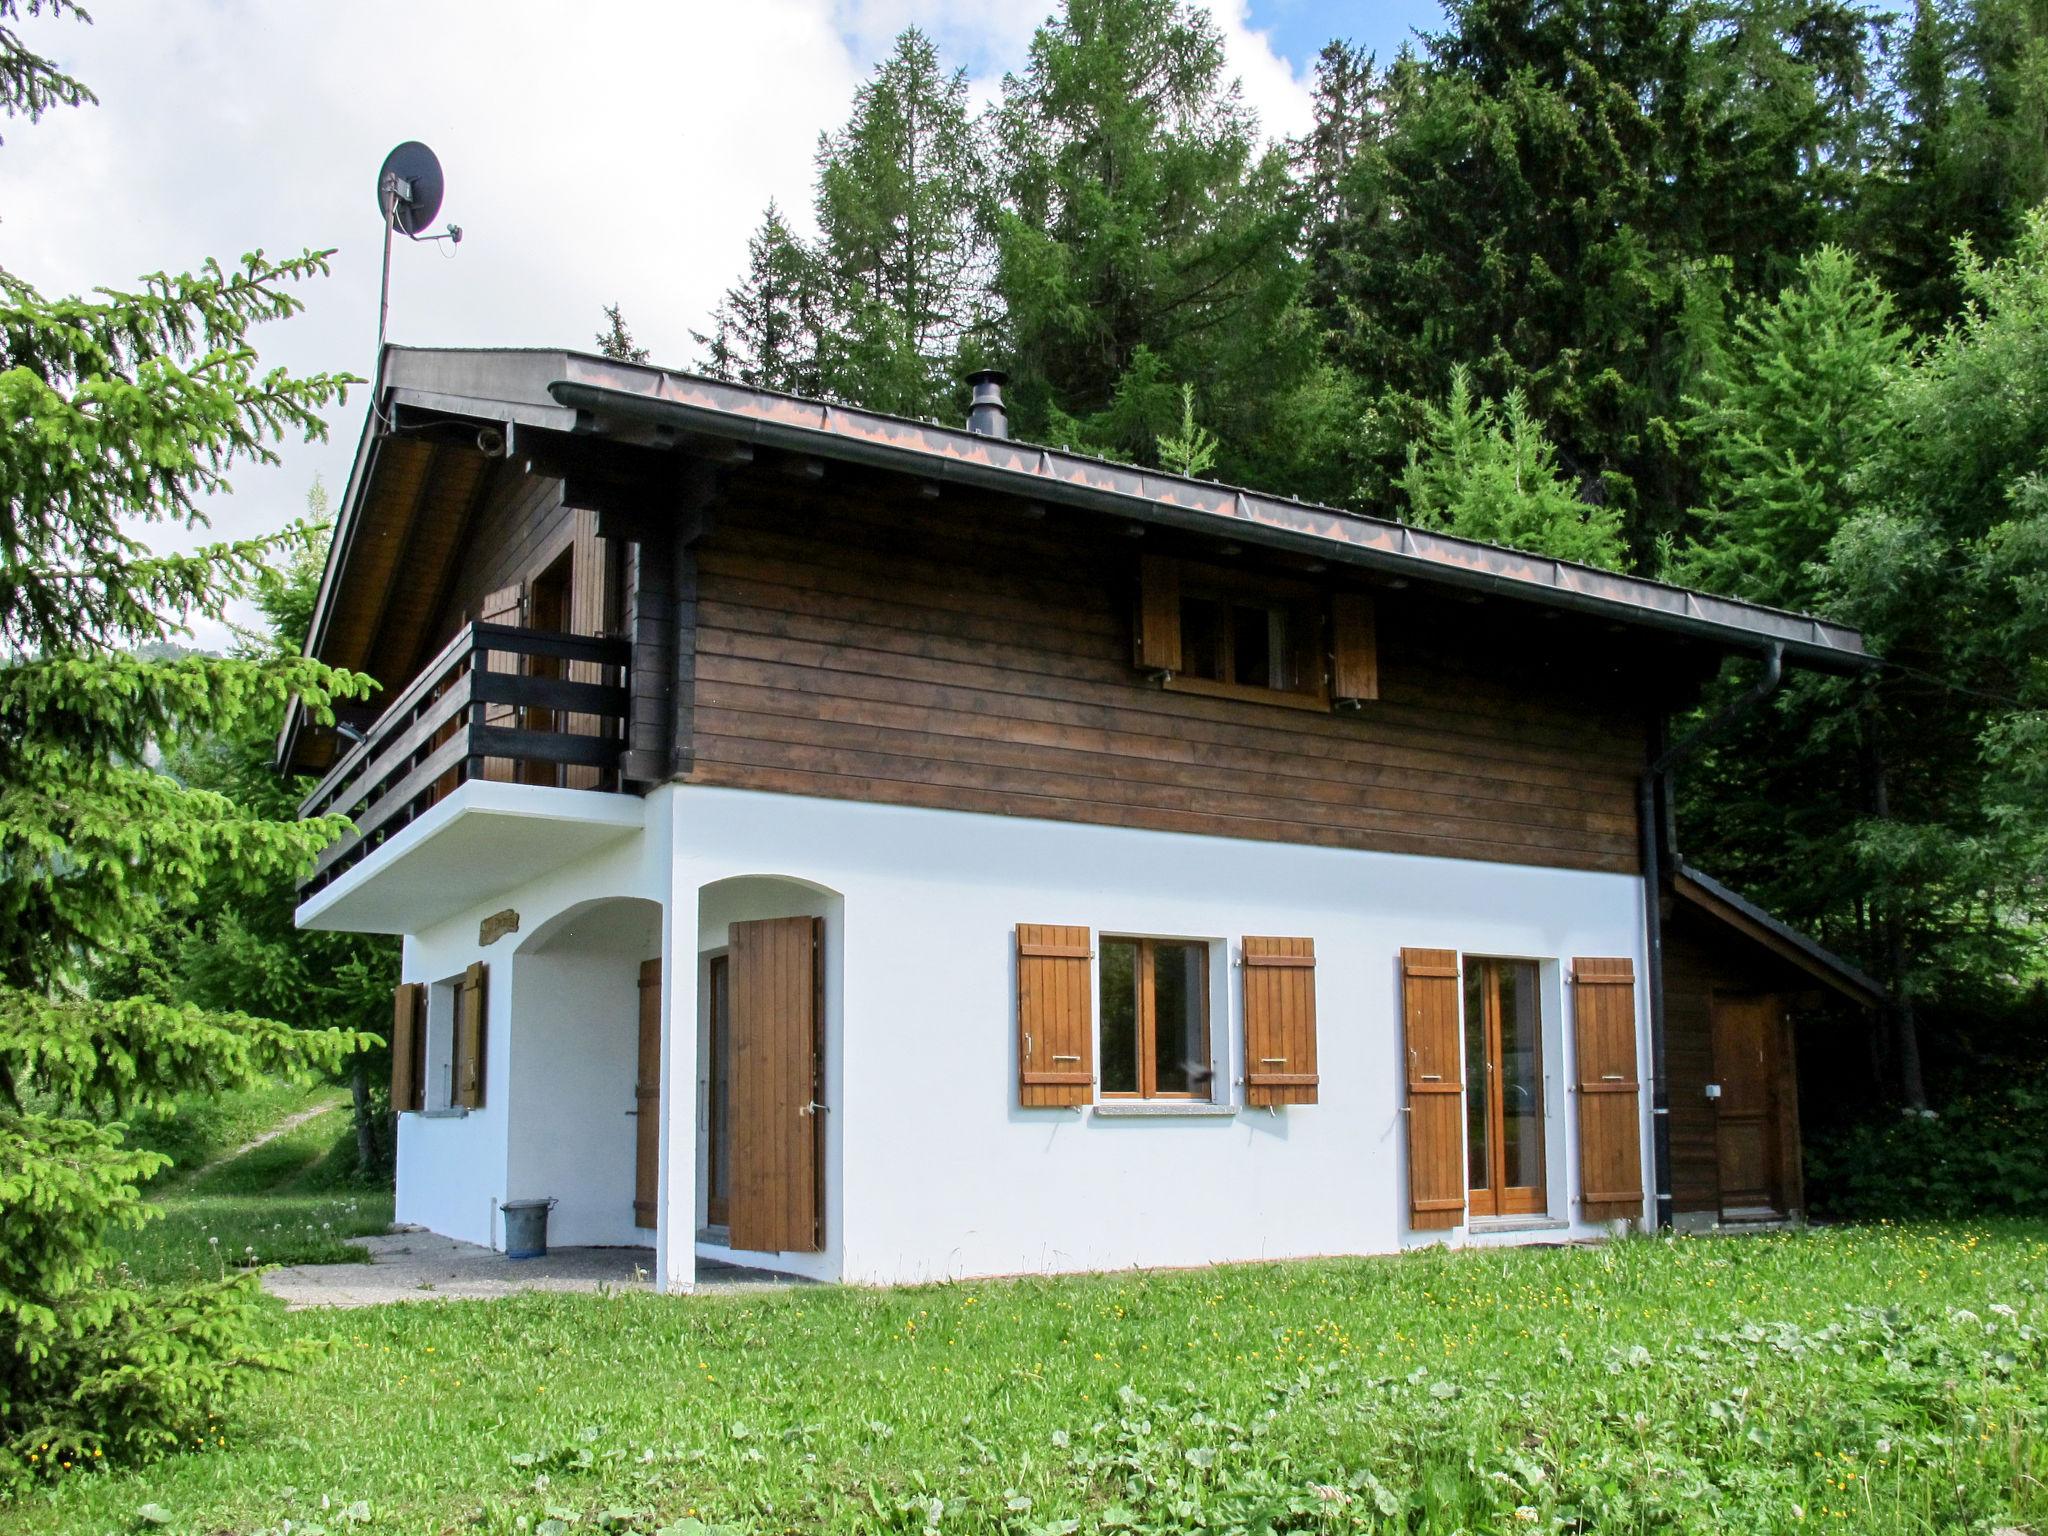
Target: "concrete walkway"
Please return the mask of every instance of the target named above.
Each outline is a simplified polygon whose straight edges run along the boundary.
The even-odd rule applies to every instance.
[[[409,1301],[494,1298],[526,1291],[652,1290],[654,1252],[649,1248],[555,1248],[542,1258],[514,1261],[493,1250],[414,1229],[401,1229],[390,1234],[349,1240],[370,1253],[372,1262],[292,1266],[271,1270],[262,1277],[265,1289],[285,1300],[289,1309],[319,1306],[354,1307]],[[697,1268],[699,1290],[724,1293],[768,1290],[805,1282],[790,1277],[699,1258]]]

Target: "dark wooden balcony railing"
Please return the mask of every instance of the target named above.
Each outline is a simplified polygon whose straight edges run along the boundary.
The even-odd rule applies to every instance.
[[[384,710],[366,736],[339,760],[300,806],[301,816],[341,813],[353,820],[354,831],[324,850],[300,894],[317,892],[462,783],[476,779],[604,790],[616,790],[627,703],[624,675],[630,648],[625,641],[533,631],[497,624],[471,623]]]

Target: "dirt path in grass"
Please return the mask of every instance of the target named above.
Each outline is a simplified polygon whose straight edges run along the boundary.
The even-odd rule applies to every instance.
[[[209,1172],[233,1161],[293,1131],[312,1120],[347,1105],[346,1098],[336,1096],[287,1115],[267,1130],[243,1144],[201,1165],[181,1172],[172,1183],[172,1188],[189,1183]]]

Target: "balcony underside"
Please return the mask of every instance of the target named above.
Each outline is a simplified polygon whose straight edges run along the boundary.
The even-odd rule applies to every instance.
[[[641,831],[646,803],[638,796],[476,779],[462,784],[304,900],[295,913],[299,928],[385,934],[415,933]]]

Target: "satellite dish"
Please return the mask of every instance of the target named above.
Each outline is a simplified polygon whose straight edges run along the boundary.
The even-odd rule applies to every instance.
[[[393,149],[384,162],[378,178],[379,210],[388,227],[415,239],[430,225],[439,211],[444,189],[443,169],[431,148],[417,141],[407,141]]]

